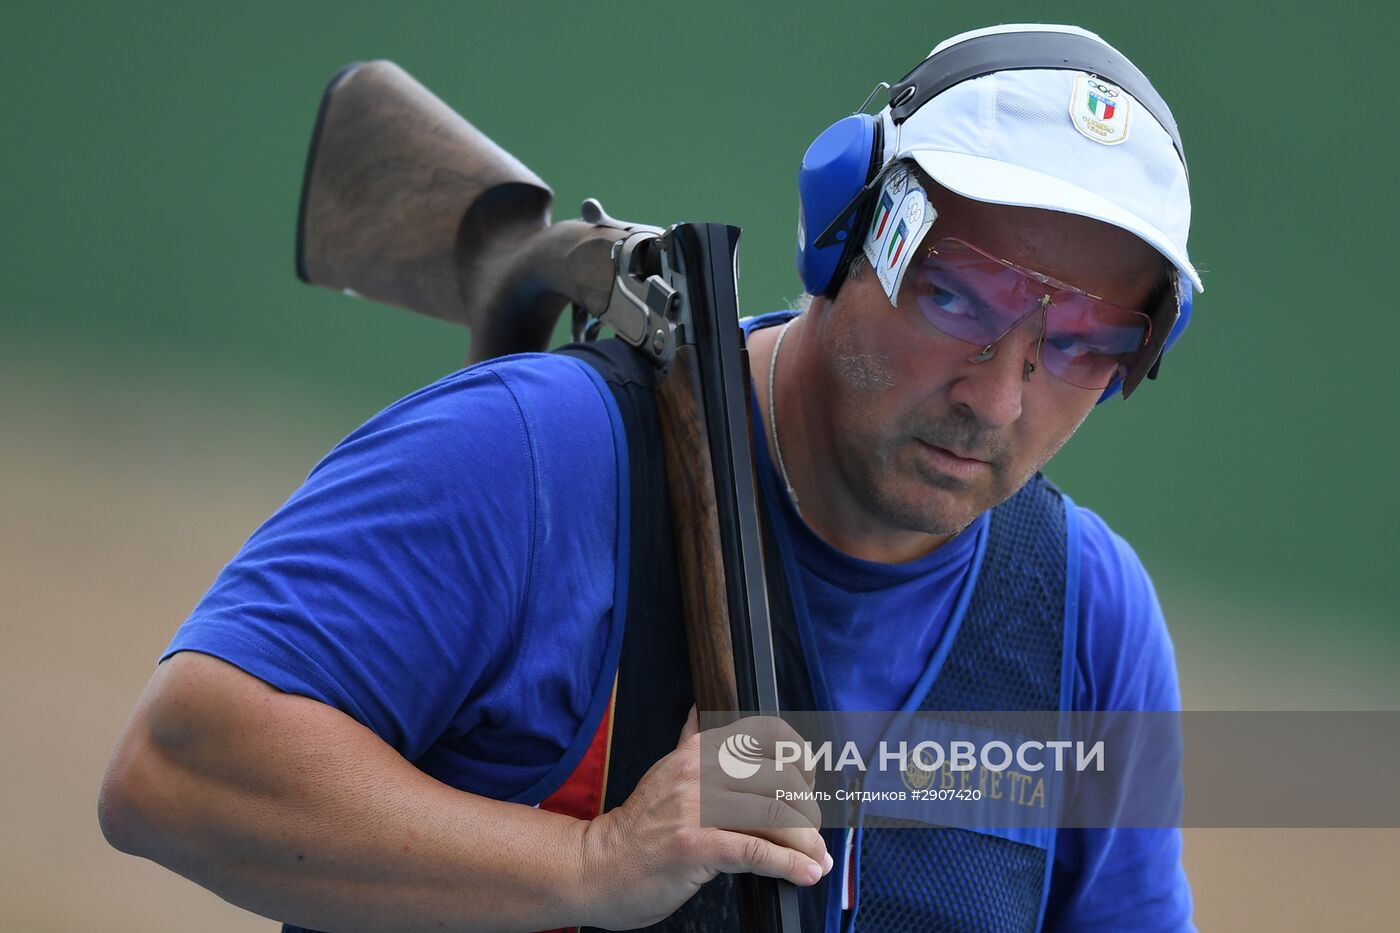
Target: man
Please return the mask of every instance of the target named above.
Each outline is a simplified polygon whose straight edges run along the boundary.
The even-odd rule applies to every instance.
[[[625,353],[584,351],[505,358],[453,374],[391,406],[338,445],[224,571],[169,648],[114,752],[100,802],[104,830],[116,846],[157,860],[248,910],[320,930],[632,928],[671,918],[669,929],[727,929],[731,906],[721,873],[754,872],[804,885],[805,928],[1185,930],[1191,909],[1175,830],[1069,830],[1017,837],[961,830],[722,830],[699,825],[697,722],[684,722],[689,677],[667,625],[673,560],[652,508],[654,413]],[[780,634],[785,701],[821,709],[1176,709],[1178,699],[1170,643],[1149,581],[1130,549],[1093,514],[1070,504],[1037,473],[1103,397],[1136,389],[1180,327],[1180,286],[1200,288],[1184,248],[1189,215],[1185,168],[1169,117],[1126,67],[1068,69],[1041,59],[1122,61],[1101,39],[1067,26],[983,29],[942,43],[929,62],[990,55],[991,64],[919,101],[823,133],[804,161],[799,263],[811,307],[747,321],[755,390],[756,436],[771,532],[791,584],[792,628]],[[851,192],[833,200],[823,171],[870,134]],[[847,230],[847,241],[825,246],[827,228]]]

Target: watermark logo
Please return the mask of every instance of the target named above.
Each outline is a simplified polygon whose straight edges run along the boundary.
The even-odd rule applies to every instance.
[[[1400,770],[1400,710],[1353,712],[994,711],[784,711],[783,715],[701,712],[698,757],[701,825],[737,829],[801,826],[848,827],[853,819],[978,830],[1074,828],[1256,827],[1321,828],[1400,827],[1400,795],[1394,791]]]
[[[736,780],[750,778],[760,769],[762,747],[757,739],[745,733],[737,733],[725,739],[718,751],[718,760],[722,771],[731,778]]]

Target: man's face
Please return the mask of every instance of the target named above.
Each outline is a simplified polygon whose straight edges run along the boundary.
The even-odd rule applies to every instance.
[[[1043,315],[1033,314],[1000,340],[991,358],[974,363],[979,348],[936,331],[917,310],[912,267],[893,309],[869,267],[863,267],[846,281],[832,303],[818,303],[806,324],[820,342],[820,376],[804,387],[804,418],[814,454],[835,470],[823,485],[824,506],[843,538],[874,540],[895,531],[949,536],[965,527],[983,511],[1007,499],[1053,456],[1091,411],[1102,390],[1074,387],[1037,367],[1027,382],[1024,364],[1035,362]],[[956,236],[997,257],[1055,278],[1120,306],[1142,309],[1163,273],[1161,255],[1133,235],[1097,221],[1057,212],[983,204],[929,185],[930,201],[939,213],[927,241]]]

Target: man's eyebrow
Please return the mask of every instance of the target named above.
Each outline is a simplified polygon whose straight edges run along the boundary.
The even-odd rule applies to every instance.
[[[932,283],[941,288],[940,282],[946,280],[951,288],[956,291],[959,296],[972,301],[984,308],[992,308],[991,304],[970,283],[957,273],[950,264],[939,262],[936,267],[939,280]],[[927,262],[938,258],[936,253],[925,260]]]

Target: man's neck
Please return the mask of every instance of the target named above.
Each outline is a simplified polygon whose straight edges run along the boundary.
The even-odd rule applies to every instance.
[[[892,564],[909,562],[934,551],[952,537],[889,527],[855,503],[837,480],[836,470],[815,470],[814,463],[832,461],[833,438],[827,437],[823,446],[821,431],[834,429],[803,403],[797,389],[811,383],[802,376],[809,369],[808,354],[820,351],[812,345],[804,331],[804,316],[799,316],[785,324],[757,331],[749,342],[751,367],[771,458],[780,468],[780,478],[790,486],[800,519],[820,538],[838,551],[861,560]]]

